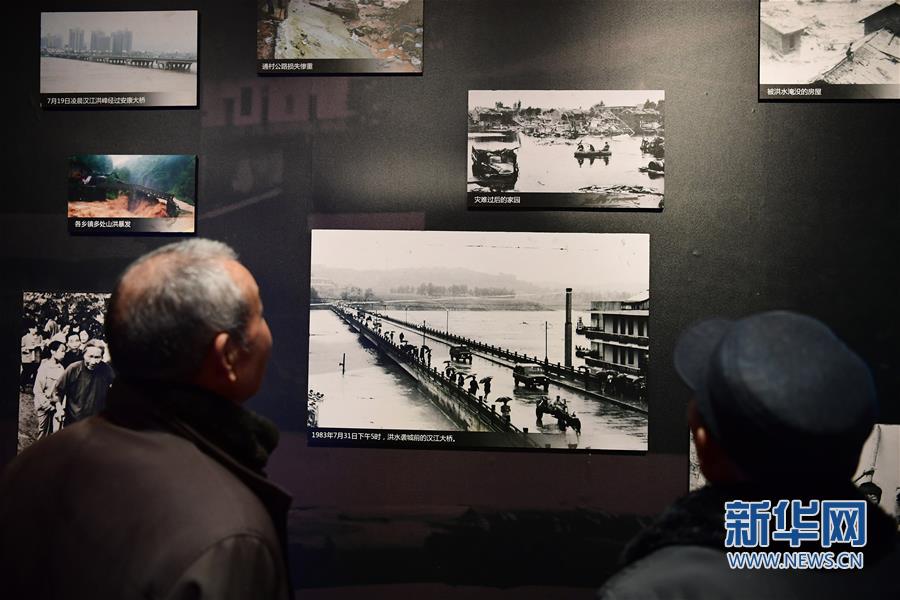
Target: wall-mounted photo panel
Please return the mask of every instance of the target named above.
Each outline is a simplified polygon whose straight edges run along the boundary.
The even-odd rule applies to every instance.
[[[876,424],[863,447],[858,465],[852,481],[871,501],[897,520],[900,528],[900,425]],[[692,492],[708,483],[701,472],[692,434],[690,435],[690,459],[689,488]]]
[[[110,108],[197,107],[198,11],[109,11],[105,12],[41,12],[40,65],[40,90],[41,106],[45,108]]]
[[[894,517],[900,528],[900,425],[877,424],[865,443],[853,481],[871,502],[878,505],[888,514]]]
[[[104,319],[110,294],[71,292],[24,292],[23,297],[23,330],[21,340],[18,431],[18,451],[22,450],[35,441],[102,410],[105,406],[107,391],[114,378],[105,341]]]
[[[646,451],[648,428],[646,373],[649,356],[649,235],[619,234],[337,230],[312,230],[308,390],[308,433],[310,445],[383,447],[494,448]]]
[[[307,75],[330,74],[421,74],[423,70],[423,0],[265,0],[257,3],[257,65],[259,74],[288,74]]]
[[[797,101],[836,100],[840,99],[871,100],[900,99],[900,3],[892,0],[842,0],[801,2],[797,0],[760,0],[759,100]]]
[[[490,91],[469,91],[468,106],[467,185],[469,208],[509,209],[636,209],[661,210],[663,206],[665,163],[665,92],[658,90],[528,90],[494,90]]]
[[[191,233],[195,232],[196,210],[196,179],[197,157],[193,155],[77,155],[69,158],[68,171],[68,223],[70,234]]]

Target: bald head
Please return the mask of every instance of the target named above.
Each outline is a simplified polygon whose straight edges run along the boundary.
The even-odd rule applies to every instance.
[[[238,262],[235,252],[225,244],[205,239],[193,239],[165,246],[140,258],[127,268],[112,294],[106,321],[107,335],[112,361],[118,375],[124,378],[164,381],[191,381],[200,368],[210,346],[218,333],[225,332],[238,344],[243,343],[252,307],[245,280],[235,274],[249,274]]]

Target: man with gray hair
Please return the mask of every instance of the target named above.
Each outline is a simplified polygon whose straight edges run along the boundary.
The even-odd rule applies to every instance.
[[[260,388],[272,343],[255,279],[227,245],[209,240],[194,239],[165,246],[135,261],[121,277],[111,298],[105,324],[115,378],[103,414],[85,419],[31,446],[7,467],[0,480],[0,560],[8,569],[3,588],[12,597],[119,599],[141,598],[202,599],[288,598],[291,594],[286,573],[285,525],[290,496],[266,479],[264,468],[279,436],[273,424],[241,407]]]

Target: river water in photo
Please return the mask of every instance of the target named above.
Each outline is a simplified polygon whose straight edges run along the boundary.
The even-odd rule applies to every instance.
[[[196,62],[188,72],[170,71],[152,68],[144,68],[51,57],[40,57],[40,92],[45,94],[58,93],[117,93],[152,92],[164,94],[169,103],[175,105],[189,105],[197,103],[197,66]]]
[[[309,388],[326,395],[319,405],[319,427],[386,428],[429,430],[458,430],[459,426],[441,412],[415,380],[392,361],[360,343],[360,337],[330,310],[310,310]],[[647,446],[647,415],[551,382],[547,392],[515,385],[512,374],[512,364],[507,361],[475,353],[472,364],[449,363],[449,343],[430,335],[423,339],[432,352],[431,365],[442,371],[448,363],[466,375],[472,374],[479,383],[477,395],[484,395],[483,379],[490,377],[491,390],[486,400],[492,404],[501,396],[510,397],[511,422],[520,429],[559,436],[560,448],[573,443],[580,448],[631,450],[645,450]],[[550,361],[563,361],[564,311],[457,311],[449,311],[450,332],[541,357],[544,352],[544,320],[550,323],[547,350]],[[559,396],[582,422],[582,433],[577,436],[570,430],[564,434],[552,416],[546,415],[538,422],[535,412],[536,405],[544,394],[552,399]],[[393,310],[384,314],[444,330],[449,313],[444,311]],[[383,332],[393,331],[397,342],[400,335],[419,347],[423,342],[422,333],[384,319]],[[574,342],[587,346],[587,341],[573,332]],[[347,371],[342,376],[340,363],[345,354]],[[579,315],[587,319],[587,313],[574,313],[573,322]],[[471,380],[467,378],[464,384],[467,390]],[[575,359],[576,366],[583,361]]]
[[[467,152],[467,180],[471,191],[479,188],[474,182],[471,154],[472,147],[490,149],[508,148],[518,146],[519,175],[515,185],[510,191],[527,192],[575,192],[584,187],[622,185],[641,186],[664,193],[664,178],[638,171],[640,167],[646,167],[649,161],[655,158],[649,154],[642,154],[640,148],[642,139],[641,135],[609,137],[586,136],[573,140],[556,137],[537,138],[518,133],[518,141],[504,142],[486,139],[483,134],[469,134]],[[579,160],[574,157],[578,141],[587,149],[591,143],[598,150],[608,142],[612,153],[609,157]]]

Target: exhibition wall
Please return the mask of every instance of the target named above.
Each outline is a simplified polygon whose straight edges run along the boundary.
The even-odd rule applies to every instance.
[[[584,507],[616,514],[653,515],[688,488],[687,390],[675,375],[670,356],[679,331],[704,316],[736,317],[767,309],[793,309],[821,318],[869,362],[882,401],[881,423],[900,423],[896,258],[900,255],[899,121],[896,102],[758,102],[759,4],[753,1],[427,0],[424,6],[423,66],[421,74],[257,75],[255,1],[128,2],[12,4],[7,127],[7,199],[2,206],[0,321],[0,465],[16,454],[23,291],[109,292],[122,268],[140,254],[186,235],[214,238],[232,245],[258,280],[275,344],[266,382],[249,407],[274,420],[284,435],[269,472],[303,507],[470,506],[553,511]],[[311,233],[313,229],[416,229],[448,231],[648,234],[652,343],[647,375],[647,451],[462,450],[311,447],[306,432]],[[466,138],[470,90],[659,90],[665,93],[665,202],[659,210],[478,210],[467,207]],[[64,110],[40,107],[38,43],[41,11],[176,10],[199,11],[198,107]],[[66,218],[66,172],[72,155],[196,155],[196,215],[195,234],[73,235]]]

